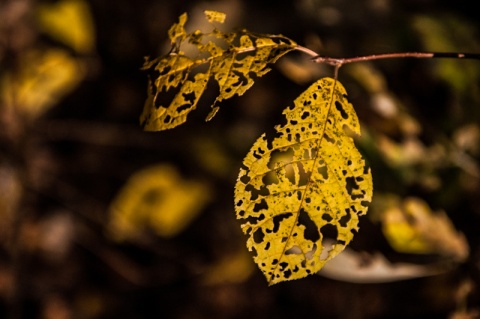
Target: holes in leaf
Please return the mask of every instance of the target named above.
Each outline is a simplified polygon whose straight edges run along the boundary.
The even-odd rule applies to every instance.
[[[255,204],[253,210],[255,212],[260,212],[262,210],[268,210],[268,205],[265,199],[266,198],[262,198],[262,200],[258,203]]]
[[[303,225],[305,227],[304,234],[304,238],[313,242],[315,242],[320,239],[320,235],[319,233],[316,225],[312,220],[307,212],[303,209],[301,209],[299,215],[297,224],[299,225]]]
[[[328,134],[324,133],[323,137],[324,137],[326,141],[333,144],[335,143],[335,139],[330,137]]]
[[[288,266],[288,263],[286,262],[281,262],[279,265],[281,271],[285,270]]]
[[[318,169],[318,173],[321,175],[324,180],[327,180],[328,178],[328,170],[327,166],[320,166]]]
[[[317,250],[317,245],[314,243],[311,250],[306,253],[305,256],[306,259],[310,260],[312,259],[314,255],[316,250]]]
[[[333,219],[330,215],[325,213],[325,214],[322,215],[322,219],[328,222],[331,222]]]
[[[253,233],[253,238],[254,242],[258,244],[263,242],[265,235],[262,230],[263,229],[259,228]]]
[[[338,234],[338,232],[337,227],[331,224],[325,224],[320,228],[320,232],[323,236],[324,237],[337,238]]]
[[[296,186],[304,186],[308,184],[310,175],[305,169],[303,164],[299,162],[298,161],[297,165],[299,177],[298,185]]]
[[[278,184],[279,182],[278,176],[278,172],[275,170],[271,170],[263,176],[262,180],[263,184],[267,185]]]
[[[366,207],[368,207],[370,203],[370,201],[362,201],[360,202],[361,206]]]
[[[301,119],[304,120],[310,116],[310,112],[306,111],[304,111],[301,116]]]
[[[242,175],[244,176],[240,177],[240,181],[245,184],[248,184],[250,182],[251,178],[247,175]]]
[[[249,192],[251,195],[250,200],[254,201],[260,196],[265,197],[263,196],[268,196],[270,193],[267,187],[264,185],[261,186],[260,189],[256,189],[255,187],[250,184],[248,184],[245,188],[245,192]]]
[[[343,119],[348,119],[348,115],[345,111],[342,105],[339,101],[335,101],[335,104],[336,108],[340,113]]]
[[[288,218],[294,215],[291,213],[283,213],[285,214],[280,214],[276,216],[273,217],[273,222],[274,226],[272,230],[274,233],[278,232],[280,225],[281,221]]]
[[[184,99],[188,104],[189,105],[193,105],[196,99],[196,95],[195,92],[191,92],[187,93],[183,93],[182,95]],[[178,111],[181,111],[179,107]]]
[[[302,251],[299,246],[296,245],[290,248],[285,251],[285,255],[289,255],[294,254],[298,255],[302,253]]]
[[[347,208],[345,211],[346,213],[339,221],[339,222],[342,227],[346,227],[348,222],[350,221],[351,217],[350,213],[350,209]]]
[[[253,152],[253,156],[257,159],[261,159],[262,157],[265,153],[265,151],[260,148],[259,148]]]
[[[192,107],[193,103],[190,103],[188,100],[187,103],[183,104],[178,107],[176,111],[177,111],[178,114],[188,110]]]
[[[292,148],[288,148],[287,150],[283,151],[276,150],[271,153],[271,159],[268,164],[269,169],[274,170],[285,165],[285,163],[291,163],[293,160],[294,152]]]
[[[302,192],[301,191],[297,191],[297,199],[300,200],[302,199]]]
[[[173,118],[169,115],[166,115],[163,122],[166,124],[170,123],[172,119]]]
[[[360,188],[356,181],[354,177],[347,177],[346,180],[346,187],[348,194],[352,196],[353,190],[357,190]]]

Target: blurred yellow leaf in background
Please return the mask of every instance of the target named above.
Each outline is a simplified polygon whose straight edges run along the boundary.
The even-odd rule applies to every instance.
[[[396,251],[404,253],[427,254],[437,254],[447,257],[452,257],[459,261],[463,261],[468,257],[469,249],[466,239],[462,233],[457,232],[453,224],[444,212],[433,212],[425,201],[415,197],[410,197],[403,200],[397,197],[389,197],[390,201],[381,215],[382,227],[383,232],[389,243]]]
[[[203,283],[206,285],[212,285],[228,283],[240,283],[244,282],[254,273],[255,265],[250,255],[243,247],[236,252],[226,255],[207,269],[203,278]]]
[[[33,50],[24,54],[20,58],[19,68],[15,74],[6,74],[2,80],[1,93],[3,99],[9,106],[17,109],[31,119],[40,115],[49,108],[57,103],[63,96],[67,94],[75,88],[85,76],[85,70],[82,64],[76,59],[70,56],[66,51],[58,49],[50,49],[44,52]]]
[[[146,230],[152,230],[158,235],[164,237],[171,237],[180,233],[200,213],[204,206],[211,199],[211,192],[209,186],[203,182],[183,179],[174,167],[164,164],[160,164],[143,169],[131,176],[110,205],[110,215],[109,230],[113,237],[118,240],[134,239],[142,236],[142,232]]]
[[[37,7],[37,17],[41,29],[50,36],[58,41],[67,45],[79,53],[88,53],[93,52],[95,40],[95,30],[93,21],[88,4],[82,0],[64,0],[49,4],[42,4]]]

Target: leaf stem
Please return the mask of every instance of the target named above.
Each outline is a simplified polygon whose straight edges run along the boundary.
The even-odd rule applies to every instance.
[[[295,49],[302,52],[312,56],[312,61],[319,63],[325,63],[337,67],[339,67],[345,64],[353,63],[358,62],[375,60],[397,58],[446,58],[469,59],[480,59],[480,53],[464,53],[442,52],[404,52],[396,53],[376,54],[364,56],[355,57],[351,58],[333,58],[331,57],[318,55],[316,52],[307,48],[298,45]]]

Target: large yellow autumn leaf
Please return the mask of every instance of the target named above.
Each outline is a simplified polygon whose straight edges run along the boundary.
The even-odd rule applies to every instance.
[[[360,134],[360,126],[356,113],[346,97],[346,91],[337,80],[325,78],[316,82],[295,100],[293,108],[286,108],[283,113],[288,123],[276,127],[277,136],[270,141],[263,135],[257,140],[244,160],[235,189],[235,205],[237,218],[244,220],[242,229],[249,237],[247,243],[248,248],[256,252],[254,259],[271,285],[282,281],[302,278],[321,269],[324,264],[343,250],[353,237],[353,233],[358,230],[358,216],[366,213],[373,189],[370,171],[346,130]],[[333,237],[335,244],[325,244],[325,236]]]

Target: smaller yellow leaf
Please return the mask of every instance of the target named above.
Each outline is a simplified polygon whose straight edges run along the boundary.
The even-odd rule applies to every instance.
[[[209,201],[211,194],[209,187],[202,182],[183,179],[173,167],[164,164],[160,164],[142,170],[134,174],[127,182],[110,205],[110,222],[109,229],[114,238],[118,240],[132,239],[141,236],[143,231],[147,229],[153,230],[158,235],[164,237],[171,237],[176,235],[184,229],[198,215],[205,204]]]
[[[172,45],[171,51],[166,55],[152,60],[146,59],[142,69],[149,72],[149,85],[148,96],[140,120],[141,125],[148,131],[159,131],[173,128],[185,122],[189,113],[195,109],[206,88],[208,82],[212,78],[216,81],[219,87],[219,92],[212,106],[213,111],[207,116],[207,120],[212,119],[218,109],[217,103],[233,97],[242,95],[253,85],[255,77],[260,77],[264,75],[270,70],[268,66],[284,55],[297,47],[295,42],[280,35],[269,35],[253,34],[246,31],[225,33],[215,28],[211,33],[204,33],[198,30],[188,34],[184,27],[188,16],[184,14],[179,17],[179,22],[173,25],[168,32]],[[226,14],[214,11],[206,11],[207,19],[211,22],[223,22]],[[162,95],[168,92],[173,99],[166,102]],[[192,55],[192,49],[197,53]]]
[[[226,18],[226,14],[221,12],[208,10],[205,10],[204,12],[207,19],[210,23],[215,22],[224,23],[224,22]]]

